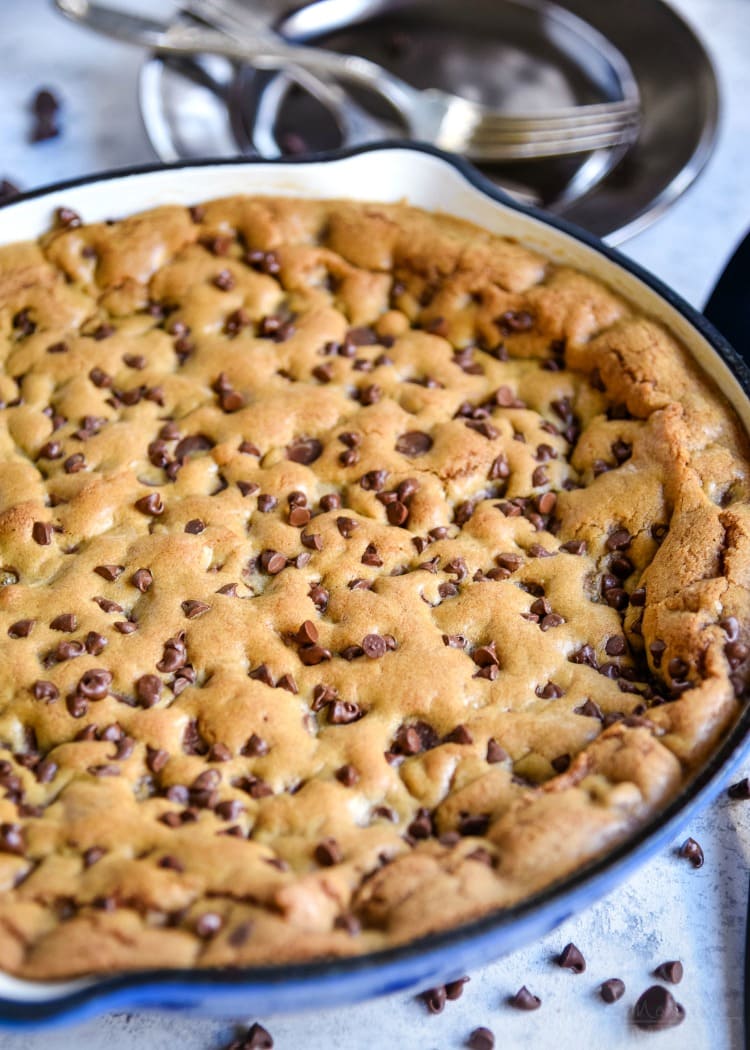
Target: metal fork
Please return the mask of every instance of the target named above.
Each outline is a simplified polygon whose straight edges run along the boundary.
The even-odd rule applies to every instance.
[[[242,43],[209,29],[178,25],[166,27],[152,20],[116,10],[88,0],[54,0],[60,10],[68,16],[103,33],[165,53],[178,55],[215,54],[252,64],[259,69],[284,69],[289,66],[304,68],[320,76],[332,76],[363,85],[389,101],[406,123],[410,136],[479,160],[509,161],[573,154],[621,144],[637,137],[639,108],[636,99],[560,109],[542,116],[505,114],[455,95],[435,89],[417,90],[367,58],[299,45],[289,45],[279,36],[273,40],[243,39]]]
[[[334,117],[341,133],[343,142],[352,146],[381,139],[398,133],[394,127],[373,116],[333,80],[320,78],[302,67],[291,66],[284,69],[284,75],[302,88],[323,105]],[[236,0],[187,0],[180,4],[181,11],[231,36],[240,43],[250,35],[259,43],[267,40],[271,44],[284,39],[271,28],[266,20],[247,5]],[[256,121],[252,136],[254,145],[264,157],[280,156],[281,150],[270,127]]]

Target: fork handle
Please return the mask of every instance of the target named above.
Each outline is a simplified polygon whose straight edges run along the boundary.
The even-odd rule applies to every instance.
[[[155,45],[159,52],[180,55],[190,55],[201,52],[220,55],[240,61],[251,62],[256,68],[275,70],[289,65],[300,66],[318,74],[334,76],[349,80],[371,89],[387,99],[407,122],[411,134],[414,130],[411,118],[411,110],[418,100],[419,93],[399,78],[367,59],[354,55],[343,55],[329,50],[297,45],[288,45],[279,39],[234,41],[223,34],[208,30],[178,25],[168,29]]]

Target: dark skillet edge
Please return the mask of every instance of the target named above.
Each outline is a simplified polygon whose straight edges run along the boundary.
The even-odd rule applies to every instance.
[[[445,931],[426,935],[405,945],[360,956],[276,966],[221,969],[162,969],[130,972],[94,980],[91,984],[53,999],[35,1002],[0,997],[0,1028],[32,1029],[82,1021],[107,1011],[144,1008],[188,1010],[198,997],[220,992],[238,995],[245,986],[255,1000],[284,986],[288,998],[297,987],[301,998],[317,987],[321,1005],[330,1005],[325,989],[338,985],[337,1001],[356,1001],[407,987],[437,968],[447,973],[451,964],[440,959],[459,946],[480,942],[475,952],[487,961],[504,953],[491,942],[510,928],[532,926],[550,929],[615,887],[645,859],[671,843],[681,828],[713,799],[750,748],[750,709],[747,705],[715,753],[686,786],[664,809],[611,851],[518,904]],[[473,187],[491,199],[565,233],[634,275],[688,320],[726,362],[746,394],[750,397],[750,368],[721,334],[698,312],[660,280],[593,235],[556,216],[516,202],[464,160],[427,145],[396,140],[302,157],[281,158],[277,161],[243,157],[136,166],[63,181],[22,194],[0,205],[0,223],[4,208],[55,193],[114,179],[168,170],[217,166],[270,164],[280,166],[331,161],[374,151],[403,150],[429,154],[454,168]]]

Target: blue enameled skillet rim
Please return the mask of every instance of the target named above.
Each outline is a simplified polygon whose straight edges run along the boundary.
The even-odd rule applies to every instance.
[[[468,948],[477,965],[503,953],[503,941],[512,948],[554,926],[608,892],[649,857],[672,843],[680,829],[716,795],[747,751],[750,740],[750,708],[748,704],[713,756],[680,794],[633,835],[603,856],[518,904],[445,931],[434,933],[397,947],[359,956],[264,967],[161,969],[132,972],[97,979],[78,989],[38,1001],[0,997],[0,1027],[26,1029],[76,1022],[107,1011],[132,1009],[197,1010],[217,997],[236,999],[238,1015],[250,1012],[241,1006],[243,989],[255,1008],[270,1013],[301,1007],[350,1002],[408,987],[436,972],[450,972],[452,952]],[[430,146],[396,140],[302,157],[273,160],[243,157],[136,166],[65,181],[25,193],[0,206],[0,223],[3,209],[19,202],[115,178],[167,170],[231,165],[323,163],[377,150],[406,150],[430,154],[456,169],[470,185],[489,198],[571,236],[638,278],[687,319],[726,363],[750,398],[750,369],[744,359],[705,318],[664,283],[595,236],[561,219],[513,200],[466,161]]]

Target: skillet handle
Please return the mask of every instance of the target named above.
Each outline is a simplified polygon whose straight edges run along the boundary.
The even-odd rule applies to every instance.
[[[736,250],[720,276],[704,308],[704,315],[724,336],[745,361],[750,365],[750,232]]]

